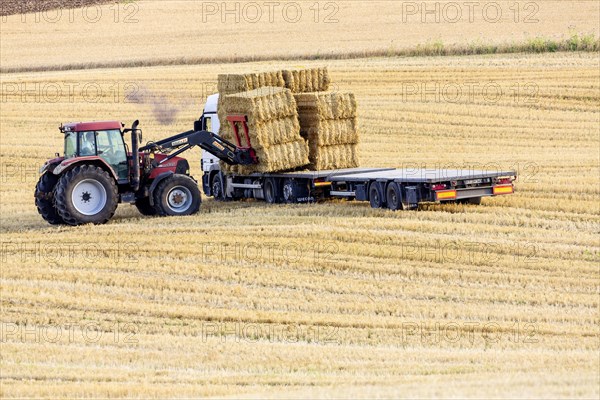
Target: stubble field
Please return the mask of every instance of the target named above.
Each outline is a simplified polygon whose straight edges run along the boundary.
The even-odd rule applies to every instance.
[[[600,58],[596,52],[449,57],[375,58],[347,60],[168,66],[3,74],[0,119],[1,350],[0,392],[3,397],[192,397],[203,396],[286,397],[598,397],[600,242],[599,172]],[[362,166],[513,169],[519,173],[515,195],[484,200],[481,206],[422,205],[417,213],[373,210],[367,204],[338,201],[299,206],[270,206],[256,201],[220,203],[205,198],[199,215],[185,218],[143,218],[133,206],[121,205],[114,220],[104,226],[50,227],[38,215],[32,199],[39,166],[55,152],[62,152],[61,121],[116,119],[128,124],[139,118],[147,141],[190,129],[201,112],[204,98],[215,91],[218,73],[328,65],[336,90],[354,90],[359,101]],[[201,178],[199,150],[186,153],[196,178]],[[9,61],[3,46],[2,65],[18,65],[23,54],[15,50],[15,61]],[[133,101],[142,92],[146,102]]]
[[[337,202],[295,206],[269,206],[256,202],[218,203],[206,198],[201,213],[191,218],[143,219],[132,206],[122,206],[110,225],[63,228],[48,227],[37,214],[32,199],[36,167],[62,144],[57,118],[77,120],[100,116],[128,121],[139,117],[148,141],[186,129],[202,108],[199,103],[184,104],[185,99],[198,99],[214,82],[216,72],[275,67],[271,64],[202,66],[12,75],[4,81],[72,83],[95,82],[102,87],[130,82],[182,108],[172,126],[161,126],[148,106],[105,98],[91,104],[77,96],[54,103],[35,102],[35,97],[8,96],[2,108],[2,297],[4,332],[2,363],[2,394],[11,396],[106,395],[172,396],[281,393],[309,386],[315,394],[358,393],[362,395],[438,395],[449,387],[461,394],[481,395],[493,388],[498,395],[594,395],[598,393],[598,169],[598,57],[588,54],[451,58],[375,59],[328,63],[340,90],[352,89],[357,93],[361,114],[363,166],[447,166],[516,168],[520,175],[515,196],[485,200],[482,206],[423,206],[420,212],[373,211],[366,204]],[[477,95],[476,88],[498,84],[500,97]],[[199,151],[187,154],[199,178]],[[532,84],[519,98],[508,88]],[[457,92],[470,81],[474,98]],[[427,94],[414,93],[423,84],[429,85]],[[432,87],[449,88],[437,96]]]

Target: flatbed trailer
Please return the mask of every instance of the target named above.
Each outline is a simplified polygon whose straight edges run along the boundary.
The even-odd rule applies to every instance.
[[[218,200],[235,200],[255,198],[270,203],[311,203],[332,198],[342,198],[359,201],[369,201],[372,208],[388,208],[392,210],[405,210],[416,209],[419,203],[430,202],[453,202],[479,204],[482,198],[510,194],[514,192],[513,182],[517,179],[515,171],[451,170],[408,169],[382,168],[352,168],[338,170],[316,171],[301,171],[282,173],[241,175],[224,173],[219,170],[205,171],[203,178],[203,190],[206,196],[213,196]]]
[[[515,171],[496,171],[441,169],[354,168],[322,171],[298,171],[282,173],[256,173],[247,175],[231,174],[221,170],[220,157],[206,151],[202,155],[201,167],[203,172],[202,184],[204,194],[219,200],[259,199],[271,203],[310,203],[332,198],[344,198],[350,200],[369,201],[373,208],[387,208],[394,210],[417,208],[419,203],[428,202],[455,202],[479,204],[483,197],[505,195],[514,193],[513,181],[517,178]],[[218,95],[213,95],[208,97],[204,111],[199,121],[195,124],[195,130],[202,130],[218,132],[221,122],[218,116]],[[237,128],[233,126],[239,147],[241,143]],[[246,142],[250,143],[247,126],[244,126]],[[244,121],[238,117],[234,121]]]

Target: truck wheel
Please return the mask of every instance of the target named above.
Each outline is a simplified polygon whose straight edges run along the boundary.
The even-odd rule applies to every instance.
[[[157,215],[156,209],[150,203],[150,197],[140,199],[136,200],[135,205],[140,213],[143,215],[148,216],[153,216]]]
[[[49,172],[45,172],[40,178],[35,189],[35,202],[38,211],[45,221],[53,225],[66,224],[62,218],[58,213],[53,202],[53,191],[59,180],[59,177]]]
[[[402,209],[401,195],[401,191],[400,187],[397,183],[393,182],[388,185],[387,190],[387,205],[390,210],[396,211]]]
[[[182,216],[193,215],[199,211],[201,203],[201,195],[197,183],[189,176],[177,174],[163,180],[158,186],[154,192],[154,203],[157,214],[161,216]]]
[[[280,198],[278,185],[275,179],[271,178],[266,178],[264,185],[264,193],[265,201],[270,204],[275,204],[280,203]]]
[[[283,201],[286,203],[296,203],[298,196],[298,189],[297,185],[295,181],[291,179],[286,179],[283,184],[282,193]]]
[[[76,167],[62,175],[54,191],[55,206],[58,213],[68,225],[78,225],[90,223],[97,224],[104,224],[112,218],[118,205],[118,192],[114,179],[105,171],[95,166],[89,165],[85,165]]]
[[[382,194],[378,184],[376,183],[372,183],[369,190],[369,198],[370,204],[372,208],[382,208],[384,205],[383,195]]]
[[[223,191],[224,187],[222,180],[221,175],[217,173],[213,178],[211,188],[214,199],[218,201],[223,201],[225,200],[225,196]]]

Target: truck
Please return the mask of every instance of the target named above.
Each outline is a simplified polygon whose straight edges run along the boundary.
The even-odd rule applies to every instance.
[[[415,210],[419,203],[428,202],[480,204],[482,198],[512,194],[517,176],[515,171],[460,170],[455,169],[381,168],[373,167],[318,171],[307,170],[278,173],[256,173],[245,175],[227,173],[222,170],[219,156],[204,150],[201,163],[202,175],[202,190],[206,196],[211,196],[220,201],[226,201],[255,198],[272,204],[283,203],[311,203],[327,199],[336,198],[369,202],[372,208],[386,208],[392,210]],[[219,93],[208,97],[202,115],[196,123],[196,129],[218,132],[221,124],[218,114]],[[241,147],[244,137],[235,130],[237,145]],[[250,140],[246,132],[246,145],[251,148]]]

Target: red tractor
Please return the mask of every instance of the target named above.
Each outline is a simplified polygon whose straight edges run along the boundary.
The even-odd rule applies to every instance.
[[[145,147],[139,148],[142,133],[136,120],[131,129],[124,129],[121,123],[115,121],[70,123],[61,126],[60,130],[64,135],[64,154],[46,162],[41,169],[41,176],[35,191],[35,202],[39,212],[45,220],[51,224],[79,225],[88,223],[101,224],[108,222],[115,213],[118,203],[134,203],[142,214],[164,216],[190,215],[199,212],[201,197],[197,183],[190,175],[189,162],[177,156],[197,145],[228,163],[246,165],[258,162],[253,149],[239,147],[202,128],[202,121],[197,121],[193,130],[156,142],[149,142]],[[131,132],[131,150],[125,142],[124,135]]]

